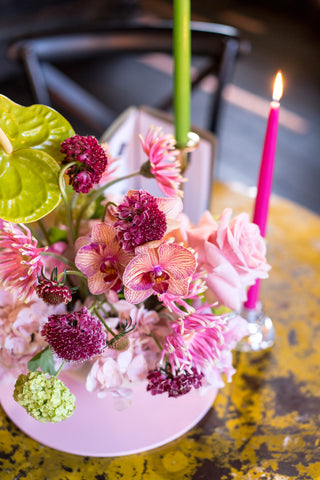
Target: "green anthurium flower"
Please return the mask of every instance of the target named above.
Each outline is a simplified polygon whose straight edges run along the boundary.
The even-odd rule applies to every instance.
[[[58,182],[60,168],[59,161],[63,158],[60,152],[61,142],[73,135],[74,131],[66,119],[53,109],[43,105],[33,105],[29,107],[23,107],[0,95],[0,218],[15,223],[26,223],[36,221],[51,212],[59,203],[61,198]]]

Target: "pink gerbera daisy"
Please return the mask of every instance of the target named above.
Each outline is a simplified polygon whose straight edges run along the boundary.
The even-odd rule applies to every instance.
[[[178,196],[182,197],[183,193],[180,189],[180,184],[185,181],[181,174],[181,168],[180,163],[177,157],[179,153],[175,147],[176,141],[172,135],[168,134],[163,134],[161,128],[155,128],[151,127],[148,131],[144,140],[140,134],[139,136],[143,150],[149,158],[149,165],[151,174],[155,177],[159,187],[163,193],[169,197],[174,197]]]
[[[30,230],[22,224],[16,225],[8,222],[4,222],[0,234],[0,281],[3,287],[8,290],[15,290],[17,297],[23,301],[28,301],[34,292],[34,286],[37,282],[37,278],[41,271],[43,264],[41,254],[46,248],[37,248],[37,240],[31,234]]]

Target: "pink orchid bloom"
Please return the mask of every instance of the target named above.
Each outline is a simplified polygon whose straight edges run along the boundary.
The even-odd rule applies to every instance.
[[[187,296],[189,284],[197,265],[195,256],[187,249],[180,245],[169,243],[163,243],[154,248],[151,246],[144,246],[136,248],[136,255],[126,267],[123,277],[123,282],[125,286],[125,294],[126,300],[132,303],[137,303],[141,302],[153,294],[159,295],[164,293],[168,293],[174,295]]]
[[[97,295],[107,292],[110,290],[119,291],[122,287],[122,276],[125,268],[132,257],[132,255],[123,251],[119,245],[117,238],[117,231],[110,225],[103,223],[94,225],[90,238],[84,236],[84,240],[80,239],[78,243],[82,245],[78,251],[75,260],[76,265],[82,273],[88,277],[88,286],[91,293]]]
[[[163,134],[160,127],[155,128],[151,127],[148,131],[144,140],[140,134],[139,136],[143,150],[149,158],[151,172],[154,176],[162,192],[169,197],[182,197],[183,193],[180,189],[180,184],[185,181],[181,174],[180,170],[181,170],[179,161],[177,157],[179,151],[175,149],[176,141],[172,135],[168,134]]]

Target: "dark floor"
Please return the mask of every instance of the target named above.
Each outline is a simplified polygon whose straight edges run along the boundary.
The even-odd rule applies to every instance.
[[[281,111],[273,189],[274,192],[320,213],[320,130],[319,35],[317,31],[319,9],[311,3],[280,2],[221,0],[192,2],[193,17],[197,19],[230,24],[240,28],[250,41],[252,48],[250,54],[241,58],[237,63],[231,85],[227,90],[221,118],[219,144],[215,169],[215,176],[223,180],[241,182],[251,186],[256,184],[269,104],[272,92],[273,79],[278,69],[282,70],[284,77],[284,94],[281,104]],[[107,0],[92,0],[88,6],[84,6],[82,1],[46,1],[42,2],[6,1],[0,0],[3,12],[0,18],[0,54],[2,67],[0,73],[0,93],[5,94],[18,103],[27,105],[33,102],[21,69],[6,58],[6,50],[10,41],[17,36],[60,27],[74,26],[77,18],[79,24],[110,19],[110,11],[115,19],[132,15],[170,17],[172,10],[172,1],[156,0],[111,2]],[[108,82],[117,88],[117,92],[110,87],[102,99],[118,114],[129,105],[152,104],[155,94],[151,87],[157,79],[157,95],[166,95],[166,90],[171,88],[171,76],[156,59],[154,63],[144,57],[130,60],[114,58],[109,65]],[[199,127],[206,127],[208,95],[211,87],[205,85],[192,103],[192,123]],[[93,74],[89,65],[80,75],[84,78]],[[111,3],[115,7],[111,10],[106,7]],[[129,87],[126,78],[131,78]]]

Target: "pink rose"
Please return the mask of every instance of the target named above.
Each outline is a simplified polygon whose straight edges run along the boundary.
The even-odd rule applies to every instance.
[[[243,213],[231,220],[232,209],[225,209],[217,223],[208,216],[208,212],[202,217],[197,228],[192,230],[188,236],[190,246],[199,253],[199,267],[208,271],[207,282],[208,286],[220,303],[234,310],[239,311],[242,303],[247,299],[247,287],[255,283],[256,279],[267,278],[270,267],[265,260],[266,248],[264,240],[260,234],[258,226],[250,222],[247,214]]]
[[[266,247],[265,242],[260,233],[259,227],[255,224],[250,222],[248,214],[242,213],[235,217],[231,221],[232,209],[225,209],[219,220],[219,225],[217,230],[210,235],[209,242],[215,245],[224,252],[224,255],[234,267],[241,277],[243,282],[247,285],[252,285],[257,278],[267,278],[270,267],[266,262]]]

